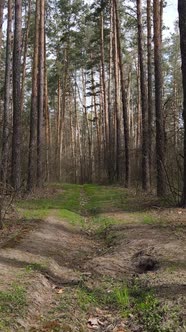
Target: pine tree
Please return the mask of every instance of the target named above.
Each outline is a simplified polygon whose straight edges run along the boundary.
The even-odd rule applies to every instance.
[[[14,39],[13,62],[13,126],[12,149],[12,184],[15,190],[19,190],[21,186],[21,103],[21,89],[20,85],[21,67],[21,63],[22,29],[22,0],[15,0],[15,18]]]
[[[154,55],[155,77],[155,99],[156,121],[156,148],[157,170],[157,195],[162,197],[165,193],[166,188],[165,187],[165,175],[164,171],[165,163],[164,130],[163,118],[162,95],[162,87],[163,83],[162,70],[162,42],[161,37],[162,33],[161,29],[162,27],[161,18],[160,11],[161,13],[160,0],[154,0],[153,6],[154,22]]]
[[[184,183],[183,187],[182,204],[185,208],[186,206],[186,2],[183,0],[178,0],[179,23],[180,33],[180,43],[182,62],[182,69],[183,89],[183,95],[184,99],[183,106],[183,111],[184,131]]]
[[[10,102],[11,94],[11,84],[12,62],[12,42],[11,44],[12,38],[12,1],[10,0],[8,2],[8,9],[7,28],[7,32],[6,53],[6,57],[5,78],[5,86],[4,101],[3,122],[2,153],[1,174],[1,182],[6,183],[8,179],[8,162],[9,158],[10,138],[10,108],[11,100]]]

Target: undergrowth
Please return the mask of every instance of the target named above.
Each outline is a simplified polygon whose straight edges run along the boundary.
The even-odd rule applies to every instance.
[[[92,290],[85,288],[78,288],[77,293],[77,300],[78,304],[82,310],[88,311],[93,306],[99,306],[103,308],[109,308],[116,311],[123,317],[132,317],[133,321],[141,327],[143,332],[175,332],[178,327],[184,327],[179,315],[179,311],[177,307],[171,308],[168,306],[162,304],[158,298],[154,295],[152,291],[143,288],[136,284],[132,286],[128,286],[128,285],[124,283],[122,284],[118,284],[108,288],[108,289],[101,288],[97,288]]]
[[[0,330],[3,331],[7,331],[8,327],[14,323],[15,318],[22,315],[25,311],[27,303],[26,296],[26,291],[23,287],[16,284],[13,284],[11,288],[7,290],[1,291],[0,292]]]
[[[172,307],[160,301],[150,289],[145,289],[137,280],[131,284],[127,284],[126,282],[116,282],[113,280],[102,281],[98,286],[90,289],[83,284],[72,291],[66,290],[62,294],[57,307],[56,310],[60,312],[65,312],[64,317],[68,317],[68,312],[70,313],[77,308],[80,308],[82,317],[93,312],[95,308],[99,308],[102,310],[107,310],[117,317],[123,317],[125,321],[127,321],[139,327],[139,331],[148,332],[176,332],[180,327],[180,331],[184,331],[184,324],[180,317],[178,307]]]

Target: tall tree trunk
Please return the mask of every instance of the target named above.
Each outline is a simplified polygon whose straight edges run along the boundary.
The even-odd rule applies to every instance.
[[[26,29],[24,41],[24,45],[23,60],[23,70],[22,74],[21,91],[21,113],[23,112],[24,102],[24,90],[25,86],[26,70],[27,55],[28,51],[28,41],[30,29],[31,11],[31,0],[29,0],[28,7],[28,11],[27,16],[28,14]]]
[[[21,72],[21,56],[22,34],[22,0],[15,0],[15,22],[14,39],[13,62],[13,126],[12,149],[12,184],[16,191],[21,187],[21,109],[20,105],[21,97],[20,78]]]
[[[61,81],[59,77],[58,78],[57,96],[57,115],[56,132],[57,133],[56,140],[56,146],[55,157],[55,161],[57,177],[59,180],[59,161],[60,149],[61,135],[60,131],[61,125],[61,115],[62,117],[61,110]]]
[[[156,155],[157,161],[157,195],[162,197],[165,193],[166,188],[165,183],[164,162],[165,164],[164,133],[163,115],[162,100],[162,85],[163,81],[162,74],[162,55],[161,32],[161,25],[160,4],[160,0],[154,0],[153,4],[154,20],[154,53],[155,75],[155,97],[156,119],[156,151],[157,157]]]
[[[137,0],[137,10],[138,32],[138,49],[140,68],[140,79],[141,93],[142,115],[142,186],[143,190],[148,191],[150,187],[149,168],[149,159],[148,138],[148,102],[147,95],[146,78],[144,61],[143,46],[143,40],[142,13],[142,9],[141,0]]]
[[[104,150],[105,148],[104,155],[105,157],[104,164],[107,166],[110,161],[108,159],[109,154],[108,153],[108,139],[109,135],[108,116],[108,107],[106,91],[105,72],[105,60],[104,41],[104,20],[103,9],[101,12],[101,16],[100,20],[101,22],[100,26],[101,34],[101,72],[100,70],[102,86],[103,96],[103,121],[105,137],[104,142]]]
[[[77,133],[78,120],[78,116],[77,111],[78,113],[77,104],[77,83],[76,70],[75,73],[75,86],[73,90],[74,104],[74,121],[75,119],[73,135],[74,139],[74,181],[75,185],[77,183],[78,175],[78,171],[77,167],[78,163],[77,158],[77,138],[78,140]]]
[[[114,45],[113,44],[114,62],[114,81],[115,89],[114,87],[115,95],[115,171],[116,179],[118,182],[119,178],[119,174],[120,154],[120,128],[119,109],[119,87],[118,68],[118,47],[117,43],[118,43],[117,37],[116,20],[116,11],[114,6],[113,15],[113,29],[114,37],[113,41]]]
[[[44,136],[43,124],[44,108],[44,46],[45,24],[45,0],[40,0],[40,19],[39,40],[39,69],[38,90],[38,112],[37,133],[37,185],[38,187],[42,186],[44,180],[43,173],[43,158]]]
[[[136,140],[137,153],[136,156],[136,161],[139,160],[138,155],[138,151],[141,145],[141,111],[141,97],[140,80],[140,72],[139,59],[139,55],[137,60],[136,67],[137,91],[137,117]]]
[[[99,95],[100,113],[99,111],[100,117],[100,127],[99,125],[100,131],[101,153],[101,159],[100,157],[101,165],[101,169],[100,167],[99,174],[101,180],[104,172],[106,164],[106,157],[107,153],[106,144],[106,130],[105,121],[104,102],[103,83],[101,71],[101,61],[100,64],[99,77],[100,91]],[[96,98],[95,99],[96,101]]]
[[[85,118],[85,122],[87,131],[88,139],[88,174],[88,181],[92,182],[92,146],[91,133],[90,131],[88,118],[87,111],[86,91],[86,74],[84,70],[82,68],[82,80],[83,98],[83,107]]]
[[[150,178],[150,184],[151,186],[152,178],[152,132],[153,128],[152,124],[153,116],[153,107],[152,88],[152,34],[151,23],[152,25],[151,18],[151,0],[147,0],[147,53],[148,73],[148,131],[149,151],[149,158]]]
[[[31,101],[30,122],[30,129],[29,150],[28,171],[28,178],[27,187],[29,191],[34,187],[35,181],[35,168],[36,146],[36,139],[37,117],[38,95],[38,62],[39,40],[39,26],[40,6],[40,2],[36,1],[35,27],[35,36],[34,49],[33,58],[32,79],[32,92]]]
[[[3,28],[2,30],[3,24],[3,14],[4,10],[5,0],[0,0],[0,48],[1,50],[2,42],[2,32]]]
[[[160,0],[160,29],[161,43],[163,39],[163,15],[164,1],[166,0]]]
[[[109,162],[108,165],[108,178],[110,182],[112,182],[114,174],[114,168],[111,162],[113,155],[113,135],[112,116],[111,117],[112,109],[112,95],[111,97],[112,89],[112,80],[113,60],[113,2],[114,1],[110,0],[110,27],[109,46],[109,69],[108,88],[108,124],[109,128],[108,147]]]
[[[64,51],[64,67],[65,65],[64,74],[62,88],[62,95],[61,112],[60,131],[60,137],[59,156],[59,179],[61,182],[62,178],[62,166],[63,150],[63,146],[64,130],[64,126],[66,110],[66,99],[67,85],[68,71],[69,59],[68,50],[69,48],[68,43]]]
[[[123,114],[124,128],[124,132],[125,152],[125,187],[128,188],[130,183],[130,165],[129,146],[129,122],[128,117],[127,100],[125,88],[124,73],[122,59],[121,43],[120,34],[120,26],[119,17],[118,13],[117,0],[114,0],[116,17],[116,25],[117,41],[118,53],[119,61],[119,65],[121,80],[121,85],[122,105]]]
[[[5,79],[5,85],[4,102],[3,123],[3,128],[2,149],[2,154],[1,175],[1,181],[6,184],[8,177],[8,168],[9,146],[9,137],[10,133],[9,129],[10,123],[10,106],[11,86],[11,82],[12,64],[11,59],[12,61],[12,0],[8,0],[8,10],[7,29],[7,33],[6,54],[6,58]]]
[[[96,137],[97,156],[97,164],[96,166],[96,162],[94,163],[95,165],[94,170],[95,168],[95,175],[97,172],[97,179],[98,183],[100,182],[101,168],[101,138],[100,136],[104,137],[104,132],[103,135],[100,135],[99,125],[97,108],[96,103],[96,95],[95,86],[94,73],[92,68],[91,70],[91,76],[92,94],[92,102],[94,114],[95,123]],[[90,139],[90,147],[92,144],[92,139]],[[95,167],[97,166],[97,168]],[[91,158],[92,160],[92,157]]]
[[[45,138],[46,150],[46,154],[45,158],[46,160],[46,180],[49,181],[50,179],[50,118],[48,100],[48,81],[46,55],[46,36],[45,34],[44,41],[44,108],[45,126]]]
[[[182,204],[185,208],[186,206],[186,4],[185,0],[178,0],[179,23],[180,35],[180,46],[181,50],[182,66],[182,72],[183,92],[183,99],[184,97],[183,106],[183,111],[184,131],[184,182],[183,187]]]

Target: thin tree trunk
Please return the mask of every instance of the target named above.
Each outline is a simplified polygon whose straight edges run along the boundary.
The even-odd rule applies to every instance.
[[[31,0],[29,0],[28,7],[28,16],[26,29],[25,36],[24,44],[23,61],[23,71],[22,75],[21,92],[21,113],[23,112],[24,102],[24,90],[25,86],[26,70],[27,55],[28,51],[28,41],[30,29],[31,13]]]
[[[156,119],[156,151],[157,157],[156,155],[157,161],[157,195],[162,197],[165,193],[166,188],[165,187],[165,177],[164,168],[165,164],[164,133],[163,117],[162,98],[162,85],[163,81],[162,74],[162,58],[161,31],[161,27],[160,4],[160,0],[154,0],[153,4],[154,18],[154,53],[155,75],[155,97]]]
[[[93,69],[91,69],[91,75],[92,93],[92,101],[94,113],[95,125],[96,133],[96,137],[97,155],[97,163],[98,161],[97,170],[95,166],[95,175],[97,172],[97,178],[98,182],[100,182],[101,164],[101,142],[99,126],[98,121],[98,115],[96,103],[96,92],[94,87],[95,85]],[[104,132],[102,136],[103,138],[104,134]],[[91,141],[92,143],[92,140]]]
[[[105,60],[104,41],[104,22],[103,9],[101,12],[101,19],[100,17],[101,22],[100,26],[101,34],[101,73],[102,88],[103,94],[103,114],[104,120],[103,118],[104,124],[104,128],[105,136],[104,144],[105,154],[104,152],[105,157],[106,157],[104,161],[107,166],[108,161],[109,163],[110,161],[108,159],[108,139],[109,135],[108,116],[108,106],[106,92],[105,72]]]
[[[10,105],[11,87],[11,83],[12,63],[11,61],[12,59],[12,9],[12,0],[8,0],[8,10],[7,29],[7,33],[6,54],[6,58],[5,79],[5,84],[4,103],[3,122],[2,153],[1,175],[1,182],[6,183],[8,179],[8,168],[9,146],[9,137],[10,133],[9,129],[10,123]]]
[[[113,133],[112,118],[111,114],[112,110],[112,100],[111,96],[112,90],[112,83],[111,85],[112,79],[113,59],[113,2],[114,1],[110,0],[110,27],[109,46],[109,69],[108,88],[108,124],[109,128],[108,145],[108,153],[109,157],[108,168],[108,178],[110,182],[114,179],[113,178],[114,169],[111,162],[113,154],[112,152],[114,151],[112,150],[113,144]]]
[[[113,48],[114,54],[114,71],[115,97],[115,171],[117,182],[119,179],[119,166],[120,142],[120,129],[119,110],[119,101],[118,103],[119,98],[118,96],[119,92],[119,88],[118,71],[118,52],[117,39],[116,20],[116,10],[113,10],[113,22],[114,40],[114,44]]]
[[[57,134],[56,141],[56,150],[55,161],[57,174],[59,175],[59,164],[60,146],[60,141],[61,133],[60,135],[61,121],[61,81],[59,77],[58,79],[57,97],[57,119],[56,130]],[[59,176],[56,177],[59,179]]]
[[[4,10],[5,0],[0,0],[0,48],[1,50],[2,42],[2,32],[3,28],[2,30],[3,24],[3,14]]]
[[[152,89],[153,85],[152,84],[152,34],[151,23],[152,25],[151,18],[151,0],[147,0],[147,48],[148,56],[147,54],[148,70],[148,131],[149,151],[149,158],[150,178],[150,184],[151,186],[152,178],[152,132],[153,128],[152,124],[153,116],[153,106]]]
[[[22,34],[22,0],[15,0],[15,22],[14,39],[13,62],[13,126],[12,149],[12,184],[15,190],[19,190],[21,186],[21,106],[20,102],[21,100],[20,75],[21,75],[21,56]]]
[[[78,113],[77,104],[77,83],[76,70],[75,73],[75,86],[73,92],[74,90],[74,120],[75,120],[73,136],[74,138],[74,183],[77,183],[78,174],[77,163],[78,165],[77,158],[77,128],[78,124],[77,111]]]
[[[88,118],[87,113],[86,93],[86,78],[83,68],[82,70],[82,78],[83,96],[83,106],[85,117],[85,121],[87,129],[88,139],[88,166],[89,170],[88,171],[88,179],[91,183],[92,181],[92,144],[91,135],[90,131]]]
[[[132,137],[133,139],[133,113],[131,107],[131,80],[132,82],[131,77],[131,66],[129,69],[128,76],[127,93],[127,106],[129,121],[128,119],[129,123],[129,137]]]
[[[35,181],[35,168],[36,146],[36,139],[37,117],[38,95],[38,63],[39,41],[39,27],[40,7],[40,3],[38,0],[36,3],[35,25],[35,36],[34,49],[33,58],[32,79],[32,92],[31,101],[30,122],[30,129],[29,150],[28,171],[28,177],[27,188],[29,191],[34,187]]]
[[[45,135],[46,153],[46,179],[49,183],[50,177],[50,118],[48,102],[48,79],[47,72],[46,53],[46,34],[44,38],[45,39],[44,52],[45,53],[44,58],[44,108],[45,126]]]
[[[163,12],[164,4],[164,0],[160,0],[160,29],[161,43],[163,39]]]
[[[62,97],[61,119],[60,124],[60,138],[59,157],[59,178],[61,182],[62,176],[62,165],[63,151],[64,125],[66,109],[66,95],[67,85],[68,67],[68,60],[69,62],[68,56],[68,52],[66,47],[64,53],[65,53],[64,60],[65,69],[63,81],[63,87],[62,85],[63,90]]]
[[[186,4],[185,0],[178,0],[179,23],[180,35],[180,46],[181,50],[182,66],[182,72],[183,92],[183,100],[184,98],[183,105],[183,111],[184,131],[184,180],[183,187],[182,202],[181,202],[184,207],[186,207]]]
[[[107,152],[106,147],[106,133],[105,120],[104,105],[104,101],[103,84],[101,70],[101,61],[100,63],[99,77],[100,91],[99,97],[100,109],[100,121],[101,119],[100,125],[100,129],[99,131],[100,135],[101,149],[100,160],[101,166],[99,170],[99,176],[101,180],[101,172],[102,174],[104,170],[106,165],[106,156]],[[96,98],[95,99],[96,101]]]
[[[43,154],[44,136],[43,127],[44,105],[44,46],[45,24],[45,0],[40,0],[40,14],[39,47],[39,64],[38,95],[38,112],[37,133],[37,186],[40,187],[42,186],[44,178],[43,177]]]
[[[148,191],[150,187],[149,166],[149,157],[148,136],[148,106],[147,91],[146,82],[145,67],[144,63],[143,46],[142,13],[142,9],[141,0],[137,0],[137,10],[138,32],[138,51],[139,55],[140,71],[140,79],[141,93],[142,115],[142,186],[143,190]]]
[[[136,69],[137,89],[137,124],[136,133],[136,145],[137,149],[139,149],[141,145],[141,97],[140,80],[140,70],[139,61],[139,57],[138,55],[138,60],[136,65]]]
[[[124,73],[122,61],[121,41],[120,38],[120,26],[119,17],[118,13],[117,0],[114,0],[116,17],[116,25],[117,41],[118,53],[119,61],[119,65],[121,80],[121,86],[122,104],[123,116],[124,128],[124,132],[125,152],[125,187],[128,188],[130,184],[130,165],[129,146],[129,124],[128,117],[127,100],[125,88]]]

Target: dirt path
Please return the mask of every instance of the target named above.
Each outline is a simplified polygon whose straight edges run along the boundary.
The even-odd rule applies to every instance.
[[[1,281],[0,289],[3,289],[19,279],[20,275],[28,288],[28,293],[30,297],[30,303],[34,303],[31,307],[25,322],[21,320],[18,320],[25,330],[28,329],[29,324],[35,326],[42,315],[49,310],[54,293],[54,289],[58,287],[77,285],[81,280],[82,276],[85,272],[83,267],[85,262],[94,257],[99,249],[100,245],[81,232],[79,229],[53,216],[49,216],[46,220],[38,223],[37,227],[33,230],[14,247],[14,240],[12,248],[10,240],[7,246],[0,250],[0,277]],[[24,271],[33,271],[32,276]]]
[[[115,213],[115,219],[126,221],[122,224],[110,227],[99,239],[95,240],[80,229],[51,215],[41,222],[18,243],[11,246],[11,242],[0,250],[0,290],[7,288],[14,282],[20,282],[25,286],[28,297],[28,303],[27,312],[21,317],[16,317],[13,327],[5,331],[82,331],[90,331],[85,325],[91,312],[86,312],[81,318],[81,310],[74,312],[73,305],[68,306],[68,311],[72,308],[70,313],[65,311],[65,304],[58,315],[52,314],[51,318],[46,322],[50,312],[59,304],[58,298],[59,294],[64,292],[64,298],[67,305],[69,297],[72,304],[75,296],[72,289],[82,282],[91,287],[104,278],[114,278],[114,280],[120,280],[137,276],[142,283],[150,285],[163,297],[177,303],[181,303],[184,312],[186,289],[186,278],[185,273],[186,269],[185,226],[184,222],[168,225],[146,225],[138,223],[132,223],[131,215],[124,213]],[[124,325],[123,320],[117,317],[113,318],[111,312],[97,312],[97,316],[106,317],[106,323],[99,326],[99,331],[129,331]],[[60,321],[68,322],[68,325],[61,325]],[[66,317],[62,315],[61,311],[65,312]],[[135,331],[133,326],[130,331]]]

